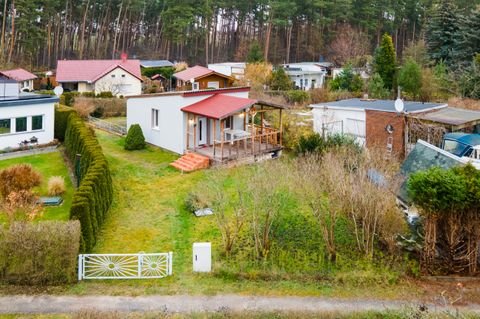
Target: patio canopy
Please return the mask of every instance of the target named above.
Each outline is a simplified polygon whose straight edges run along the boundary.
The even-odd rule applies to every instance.
[[[185,112],[191,113],[196,115],[203,116],[214,119],[223,119],[238,112],[250,107],[255,104],[259,103],[259,101],[254,99],[243,98],[222,94],[216,94],[203,100],[187,106],[180,109]]]

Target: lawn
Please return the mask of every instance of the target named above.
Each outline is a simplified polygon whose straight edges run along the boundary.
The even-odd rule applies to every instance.
[[[4,160],[0,160],[0,170],[16,164],[31,164],[33,168],[41,173],[42,177],[42,184],[34,189],[39,196],[48,196],[47,186],[48,184],[48,179],[52,176],[60,176],[64,177],[66,188],[66,193],[62,196],[64,201],[60,206],[52,207],[45,207],[42,215],[38,220],[68,220],[70,208],[74,191],[67,167],[65,165],[61,151],[57,151],[52,153],[33,155],[23,157]],[[0,223],[5,220],[2,213],[0,216]]]
[[[108,117],[101,120],[103,120],[111,123],[114,124],[125,127],[127,126],[127,121],[126,117]]]
[[[166,294],[202,294],[239,293],[269,295],[312,295],[358,297],[380,296],[386,298],[410,296],[415,289],[412,285],[403,282],[396,287],[372,286],[367,289],[333,284],[328,281],[296,280],[292,279],[248,280],[220,272],[218,253],[222,238],[217,230],[213,216],[198,218],[186,211],[183,206],[184,200],[189,191],[202,187],[202,177],[206,176],[203,171],[187,174],[183,174],[170,167],[169,163],[176,159],[177,155],[149,145],[146,150],[129,152],[123,150],[124,139],[101,131],[95,132],[109,162],[114,183],[114,200],[95,249],[94,253],[113,253],[164,252],[173,251],[173,276],[159,280],[86,281],[70,287],[66,293],[79,294],[106,294],[121,295]],[[213,246],[213,266],[217,271],[211,274],[196,274],[192,272],[192,244],[198,241],[211,241]]]

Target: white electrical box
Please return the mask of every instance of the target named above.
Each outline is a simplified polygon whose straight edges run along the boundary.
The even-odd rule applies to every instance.
[[[211,272],[211,243],[207,242],[202,243],[193,243],[193,272]]]

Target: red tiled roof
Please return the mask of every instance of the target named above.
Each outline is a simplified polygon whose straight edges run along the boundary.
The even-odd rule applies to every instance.
[[[11,79],[18,81],[25,81],[38,78],[37,77],[37,76],[21,68],[16,68],[18,69],[0,71],[0,74],[3,75],[8,78]]]
[[[216,94],[203,100],[190,105],[186,106],[181,109],[182,111],[215,119],[222,119],[235,113],[239,111],[249,107],[258,102],[258,101],[253,99],[243,98],[228,95],[220,94]]]
[[[142,80],[140,68],[140,60],[127,60],[124,62],[121,60],[59,60],[57,64],[56,82],[88,82],[92,83],[118,67],[122,68],[124,70],[140,80]]]
[[[193,77],[194,79],[205,76],[211,73],[214,73],[214,71],[202,66],[197,65],[188,69],[175,73],[173,76],[183,81],[190,81]]]

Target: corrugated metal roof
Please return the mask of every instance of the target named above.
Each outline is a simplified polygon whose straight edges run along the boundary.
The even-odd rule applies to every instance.
[[[224,118],[244,109],[249,107],[258,102],[257,100],[232,96],[221,94],[216,94],[203,100],[192,104],[181,109],[182,111],[215,119],[220,119]]]
[[[396,112],[394,105],[395,101],[393,100],[368,100],[356,98],[350,99],[337,101],[333,102],[328,102],[316,104],[312,104],[311,107],[314,108],[332,107],[333,108],[350,108],[364,110],[374,110],[390,112]],[[408,101],[404,101],[405,112],[421,112],[435,109],[436,108],[446,107],[446,104],[438,103],[428,103]]]
[[[35,79],[37,78],[37,76],[21,68],[17,68],[17,69],[8,70],[0,71],[0,74],[5,76],[8,78],[18,81],[25,81]]]
[[[480,111],[470,110],[451,107],[447,107],[442,109],[417,116],[416,117],[423,120],[433,121],[434,122],[452,125],[460,125],[465,124],[471,122],[480,120]]]
[[[173,63],[167,60],[141,60],[140,63],[141,67],[146,68],[167,67],[173,67],[174,65]]]

